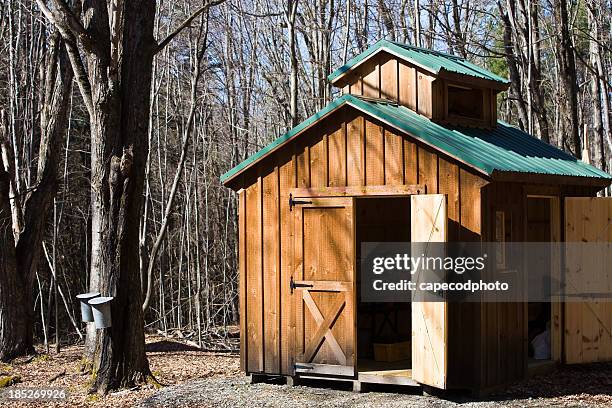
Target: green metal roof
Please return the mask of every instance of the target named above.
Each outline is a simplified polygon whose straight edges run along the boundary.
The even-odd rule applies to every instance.
[[[328,81],[333,82],[356,66],[368,59],[371,56],[383,50],[412,63],[433,73],[438,74],[442,71],[446,71],[498,82],[509,85],[510,81],[497,75],[470,62],[463,58],[431,50],[382,39],[362,53],[349,60],[346,64],[335,71],[328,76]]]
[[[560,150],[506,123],[499,121],[496,129],[481,129],[457,127],[438,124],[407,108],[387,101],[369,99],[346,94],[339,98],[226,173],[221,176],[221,181],[225,183],[266,156],[297,136],[304,130],[343,105],[349,105],[374,118],[402,131],[489,176],[496,172],[536,173],[541,174],[608,179],[612,179],[612,175],[587,164]]]

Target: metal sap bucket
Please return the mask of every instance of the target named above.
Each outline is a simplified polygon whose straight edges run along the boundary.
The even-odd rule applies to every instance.
[[[94,320],[91,307],[88,303],[89,300],[100,296],[100,292],[92,292],[88,293],[80,294],[76,296],[80,303],[82,322],[93,322]]]
[[[97,297],[92,299],[88,302],[92,309],[96,329],[108,328],[112,326],[111,311],[111,301],[115,298],[111,297]]]

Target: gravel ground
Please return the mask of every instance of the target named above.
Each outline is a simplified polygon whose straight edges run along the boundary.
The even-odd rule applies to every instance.
[[[163,407],[301,407],[305,406],[330,407],[436,407],[442,408],[459,406],[484,408],[497,406],[516,407],[612,407],[612,365],[595,365],[588,368],[564,368],[546,376],[541,376],[515,385],[498,394],[483,400],[475,400],[463,395],[447,396],[443,398],[416,394],[409,394],[397,388],[386,388],[384,392],[379,388],[370,392],[356,393],[336,382],[313,382],[305,386],[290,387],[286,385],[264,383],[250,384],[248,378],[243,376],[219,377],[189,382],[161,390],[138,405],[142,408]]]

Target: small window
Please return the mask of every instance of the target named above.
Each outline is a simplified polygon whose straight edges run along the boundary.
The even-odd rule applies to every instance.
[[[496,245],[496,265],[498,269],[505,269],[509,268],[506,250],[506,244],[512,241],[511,230],[512,230],[510,213],[509,215],[504,211],[498,209],[495,213],[495,222],[494,241],[499,245]]]
[[[483,91],[479,89],[475,89],[456,85],[448,85],[448,116],[456,116],[474,119],[483,119]]]

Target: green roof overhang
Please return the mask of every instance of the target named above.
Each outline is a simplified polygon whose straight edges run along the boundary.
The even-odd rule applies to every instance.
[[[608,186],[612,180],[612,175],[580,161],[568,154],[506,123],[500,121],[495,129],[484,129],[464,128],[440,125],[407,108],[387,101],[354,96],[347,94],[337,99],[315,114],[221,176],[222,183],[228,184],[240,174],[282,147],[308,129],[343,106],[348,105],[371,117],[399,130],[490,178],[495,179],[504,175],[514,175],[518,182],[518,175],[536,174],[543,177],[550,176],[571,178],[575,183]]]

